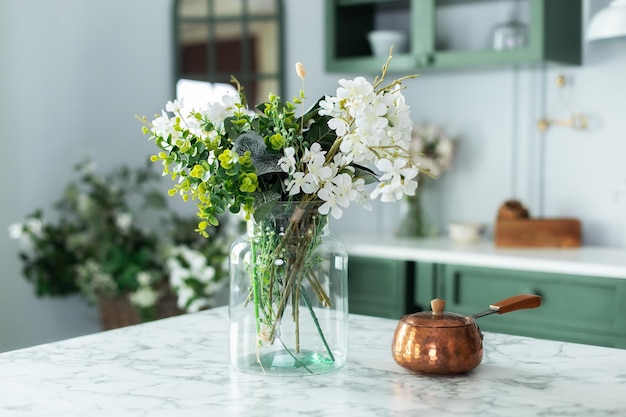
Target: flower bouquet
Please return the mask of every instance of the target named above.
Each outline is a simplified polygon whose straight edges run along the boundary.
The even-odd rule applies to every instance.
[[[410,148],[412,152],[414,160],[419,165],[433,177],[438,178],[446,171],[450,169],[454,157],[455,143],[441,128],[431,123],[424,123],[414,127],[411,136],[411,143]]]
[[[244,93],[234,78],[239,95],[224,97],[220,102],[210,103],[203,109],[185,109],[183,101],[168,102],[164,111],[143,129],[162,151],[152,159],[163,163],[163,171],[176,181],[170,193],[196,202],[200,219],[196,230],[206,236],[210,226],[219,224],[217,216],[229,211],[236,214],[242,211],[249,222],[248,234],[231,246],[231,269],[231,363],[238,369],[282,374],[327,372],[345,364],[347,349],[347,257],[343,245],[328,234],[328,217],[341,218],[344,210],[355,202],[369,209],[371,199],[393,202],[415,193],[419,169],[409,151],[412,126],[409,110],[402,93],[403,83],[409,76],[384,83],[391,56],[373,83],[360,76],[352,80],[341,79],[335,96],[325,95],[305,111],[303,88],[293,102],[284,102],[271,93],[267,102],[258,105],[254,111],[248,108]],[[304,83],[305,71],[299,62],[295,70]]]
[[[438,178],[446,171],[450,169],[454,155],[455,142],[447,136],[441,128],[431,123],[425,123],[413,127],[410,148],[415,163],[419,165],[429,178]],[[420,188],[415,194],[406,196],[406,212],[398,230],[398,235],[412,237],[425,237],[433,235],[435,230],[424,209],[422,199],[422,192],[429,181],[424,179]]]

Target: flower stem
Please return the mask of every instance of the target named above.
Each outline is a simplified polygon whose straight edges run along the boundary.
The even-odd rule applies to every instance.
[[[260,335],[261,330],[260,330],[259,307],[259,286],[257,272],[256,264],[257,260],[256,251],[256,245],[253,238],[251,240],[251,264],[252,272],[251,270],[252,279],[255,314],[256,334]],[[261,342],[262,341],[258,340],[257,342],[260,346]]]
[[[322,307],[331,307],[331,300],[311,268],[319,262],[314,252],[320,243],[320,234],[325,224],[324,218],[320,218],[316,210],[317,206],[311,208],[311,202],[306,199],[298,202],[294,202],[293,213],[279,233],[275,233],[276,225],[272,219],[267,225],[259,224],[260,235],[255,242],[255,250],[251,255],[253,280],[252,289],[254,300],[258,339],[273,344],[277,338],[282,344],[280,325],[287,306],[291,304],[291,318],[294,324],[295,354],[300,353],[301,347],[300,303],[301,297],[310,312],[318,332],[330,357],[334,360],[313,309],[309,295],[302,285],[307,281]],[[265,334],[260,334],[261,328],[260,324],[266,324]]]
[[[322,331],[315,313],[312,307],[306,291],[303,291],[302,294],[304,300],[308,308],[313,320],[319,335],[332,362],[336,361],[333,355]]]
[[[301,361],[294,355],[284,343],[281,338],[278,338],[279,341],[283,347],[286,352],[298,363],[310,373],[313,374],[313,372]]]

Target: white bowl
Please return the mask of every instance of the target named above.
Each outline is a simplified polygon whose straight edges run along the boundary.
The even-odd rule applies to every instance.
[[[391,47],[393,44],[393,53],[401,53],[406,52],[407,42],[407,37],[405,33],[401,31],[389,30],[376,30],[368,33],[367,37],[372,51],[373,55],[378,56],[387,57]]]
[[[449,236],[452,241],[456,243],[465,244],[470,244],[478,242],[480,239],[485,225],[479,223],[461,222],[449,222],[448,225],[448,230]]]

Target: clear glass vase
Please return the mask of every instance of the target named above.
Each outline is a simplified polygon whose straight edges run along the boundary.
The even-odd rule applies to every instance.
[[[247,233],[232,244],[230,255],[230,362],[235,368],[245,372],[273,375],[307,375],[325,373],[339,369],[347,362],[348,346],[347,252],[342,242],[329,233],[328,218],[318,213],[321,201],[307,202],[277,202],[261,220],[248,222]]]
[[[404,203],[406,204],[405,212],[400,225],[397,230],[396,235],[402,237],[413,237],[422,238],[434,235],[434,227],[426,211],[423,206],[422,193],[420,189],[418,189],[414,196],[405,197]]]

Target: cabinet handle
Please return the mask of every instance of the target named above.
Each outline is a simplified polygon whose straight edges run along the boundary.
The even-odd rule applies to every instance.
[[[434,55],[432,54],[421,54],[416,57],[416,65],[419,67],[426,67],[431,66],[434,62]]]

